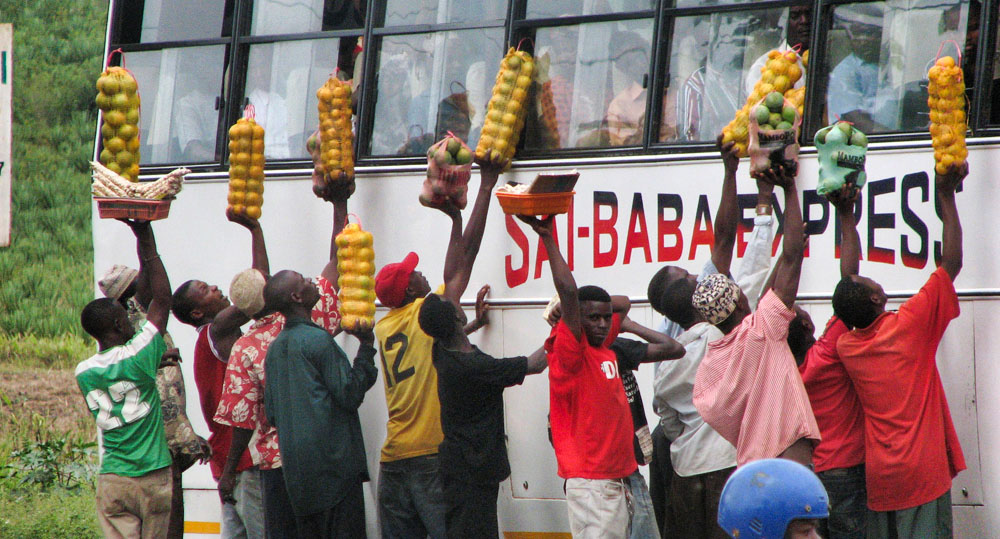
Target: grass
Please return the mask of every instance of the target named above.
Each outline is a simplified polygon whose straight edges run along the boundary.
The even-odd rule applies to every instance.
[[[74,490],[14,490],[0,486],[0,537],[7,539],[66,538],[100,538],[101,534],[96,515],[94,488],[90,485]]]
[[[53,348],[61,349],[67,335],[84,338],[78,319],[80,310],[93,296],[93,250],[91,233],[88,159],[92,157],[97,111],[94,101],[94,81],[100,73],[104,33],[107,15],[107,0],[0,0],[0,22],[14,23],[12,237],[11,246],[0,249],[0,329],[0,363],[8,357],[24,357],[23,347],[17,346],[15,335],[58,339]]]
[[[6,367],[47,369],[54,368],[71,369],[80,361],[87,358],[95,352],[95,346],[94,341],[88,337],[83,338],[75,334],[66,333],[55,337],[40,337],[30,334],[11,335],[0,333],[0,364]]]

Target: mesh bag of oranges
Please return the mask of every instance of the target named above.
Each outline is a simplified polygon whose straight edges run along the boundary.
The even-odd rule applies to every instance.
[[[965,105],[965,86],[960,55],[958,62],[950,56],[940,56],[939,50],[939,56],[928,72],[928,104],[930,112],[930,131],[936,164],[935,169],[937,173],[944,174],[951,165],[961,166],[965,161],[968,154],[965,142],[965,136],[967,129]]]
[[[734,141],[741,157],[748,156],[748,147],[750,115],[754,107],[774,91],[784,95],[791,92],[788,96],[794,104],[798,93],[792,91],[795,85],[803,75],[803,71],[799,64],[800,58],[796,50],[781,51],[776,49],[769,52],[767,61],[761,69],[761,77],[756,83],[753,90],[747,99],[743,107],[737,111],[733,119],[722,131],[723,138],[722,145]]]
[[[340,326],[349,331],[373,328],[375,310],[373,237],[371,233],[362,229],[359,219],[354,215],[356,222],[347,224],[334,240],[337,247],[339,296],[341,319]]]
[[[244,108],[244,115],[229,130],[229,182],[228,199],[229,209],[234,213],[258,220],[262,215],[264,171],[264,128],[256,122],[253,104]]]
[[[797,171],[799,149],[798,136],[801,119],[794,104],[781,93],[774,90],[750,110],[748,153],[750,157],[751,173],[758,173],[779,165],[793,173]]]
[[[421,204],[428,207],[439,207],[444,204],[450,199],[459,209],[464,209],[467,204],[467,194],[473,158],[472,150],[458,137],[449,131],[447,136],[430,147],[428,151],[428,164],[427,173],[419,199]]]

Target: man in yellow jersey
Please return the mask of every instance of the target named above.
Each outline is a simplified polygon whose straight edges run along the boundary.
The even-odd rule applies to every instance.
[[[419,258],[412,251],[401,262],[385,265],[376,276],[375,292],[380,302],[391,309],[375,326],[382,363],[388,414],[387,433],[381,456],[378,491],[379,518],[383,537],[396,539],[401,538],[445,538],[445,509],[438,463],[438,446],[443,440],[436,372],[432,362],[432,339],[419,328],[418,315],[424,299],[431,291],[428,281],[416,268]],[[481,161],[481,185],[463,236],[464,249],[451,249],[445,263],[445,274],[460,268],[470,271],[482,239],[492,191],[502,170],[502,165]],[[465,327],[467,333],[477,330],[484,323],[478,318]],[[441,285],[436,292],[443,295],[446,286]],[[461,291],[454,292],[454,297],[461,297]]]

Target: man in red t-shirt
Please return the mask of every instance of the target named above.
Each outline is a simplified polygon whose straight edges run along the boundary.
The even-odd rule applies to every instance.
[[[864,416],[858,396],[836,350],[836,342],[849,329],[835,314],[830,318],[822,335],[818,341],[813,337],[815,328],[809,314],[795,305],[796,317],[789,325],[788,344],[796,360],[822,439],[813,449],[813,468],[828,492],[830,515],[820,526],[820,535],[834,539],[864,539],[866,531],[867,497],[864,462]],[[854,208],[859,190],[850,185],[827,196],[836,208],[842,232],[841,253],[841,274],[844,279],[858,274],[860,246],[854,213]]]
[[[855,275],[842,279],[835,290],[833,301],[835,313],[853,330],[839,338],[836,349],[857,391],[865,416],[865,435],[868,505],[875,513],[868,530],[868,537],[952,537],[951,479],[966,466],[950,414],[936,363],[937,348],[949,321],[959,315],[959,305],[953,282],[962,266],[962,233],[954,192],[968,173],[967,163],[935,176],[936,191],[943,226],[941,264],[920,291],[894,312],[885,312],[887,297],[881,286],[869,279]]]
[[[208,440],[212,448],[212,456],[209,463],[213,477],[218,481],[226,462],[233,436],[232,427],[214,422],[214,416],[221,398],[226,369],[232,346],[241,335],[241,326],[250,321],[250,317],[230,302],[217,287],[198,280],[189,280],[177,288],[173,295],[172,313],[181,322],[197,328],[198,332],[194,353],[194,374],[203,415],[210,432]],[[247,474],[247,483],[241,491],[247,493],[236,497],[237,504],[223,503],[222,508],[222,524],[221,535],[223,539],[240,536],[263,537],[264,531],[260,498],[259,481],[249,484],[254,476]],[[227,218],[251,231],[253,263],[252,267],[265,276],[269,274],[266,249],[259,221],[227,210]],[[244,451],[235,472],[244,472],[253,466],[250,452]]]
[[[566,479],[566,495],[571,531],[575,538],[627,538],[630,519],[626,499],[627,479],[638,468],[632,448],[634,434],[631,414],[619,372],[616,355],[609,347],[619,333],[622,315],[628,312],[628,304],[613,305],[609,293],[594,285],[579,288],[552,235],[553,215],[543,219],[520,217],[537,232],[548,253],[551,271],[562,309],[562,317],[545,343],[548,355],[550,390],[550,418],[559,476]]]

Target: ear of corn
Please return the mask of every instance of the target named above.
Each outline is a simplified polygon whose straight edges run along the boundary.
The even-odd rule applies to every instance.
[[[930,111],[930,130],[936,163],[935,168],[937,173],[944,174],[952,164],[958,166],[964,163],[968,154],[965,142],[967,127],[965,109],[965,87],[962,69],[951,56],[940,57],[929,71],[928,104]]]
[[[509,168],[525,121],[527,99],[535,69],[532,57],[527,52],[510,49],[502,61],[488,106],[485,121],[475,153],[477,158],[491,160],[505,163],[505,169]]]
[[[802,70],[798,65],[799,58],[798,53],[793,50],[785,51],[773,50],[768,53],[768,59],[766,63],[761,69],[761,76],[743,107],[738,111],[731,122],[722,130],[723,144],[735,142],[740,156],[747,156],[749,116],[752,108],[769,94],[774,91],[784,94],[793,88],[795,84],[802,76]]]
[[[152,182],[135,183],[131,182],[112,170],[97,162],[90,162],[93,178],[92,187],[92,192],[95,197],[136,198],[157,200],[176,195],[182,188],[184,176],[191,171],[186,168],[178,168]]]
[[[229,130],[229,178],[228,204],[234,213],[245,215],[253,219],[259,219],[262,215],[264,171],[265,160],[264,155],[264,128],[252,118],[245,117],[238,120]]]
[[[109,169],[131,182],[137,182],[139,174],[139,121],[140,99],[137,89],[137,82],[125,68],[114,66],[106,69],[98,79],[96,85],[98,92],[95,102],[102,111],[102,150],[99,157],[100,162]]]
[[[351,127],[352,110],[351,105],[351,87],[350,82],[340,80],[332,75],[321,88],[317,90],[319,121],[319,146],[324,178],[328,182],[337,181],[342,171],[350,182],[354,177],[353,148],[353,135]]]
[[[365,231],[356,223],[348,223],[336,238],[340,296],[341,327],[348,331],[373,326],[375,310],[373,239],[371,233]]]

